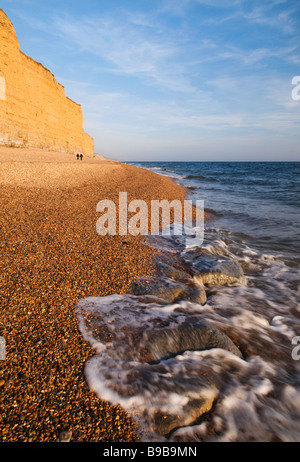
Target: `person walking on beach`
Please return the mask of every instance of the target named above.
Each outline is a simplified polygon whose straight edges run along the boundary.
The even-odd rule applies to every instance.
[[[77,160],[79,160],[79,153],[77,153],[76,158],[77,156]]]
[[[83,154],[80,154],[80,158],[82,161],[83,155]]]

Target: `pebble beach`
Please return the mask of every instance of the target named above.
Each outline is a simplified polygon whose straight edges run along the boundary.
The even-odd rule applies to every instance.
[[[84,364],[93,354],[92,347],[82,338],[73,306],[84,297],[126,293],[130,288],[132,279],[153,274],[155,268],[151,263],[157,250],[146,245],[143,236],[99,236],[96,231],[96,204],[103,199],[117,200],[119,191],[128,191],[128,200],[139,198],[149,203],[150,199],[185,199],[185,190],[167,178],[139,168],[98,157],[77,160],[76,156],[33,149],[0,147],[1,231],[0,336],[6,340],[6,359],[0,361],[0,442],[57,442],[61,441],[84,442],[134,442],[139,440],[135,425],[130,416],[120,407],[101,400],[88,388],[84,374]]]

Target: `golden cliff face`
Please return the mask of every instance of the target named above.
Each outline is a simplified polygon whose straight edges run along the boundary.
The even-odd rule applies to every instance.
[[[83,116],[81,106],[66,97],[64,87],[57,82],[53,74],[42,65],[24,54],[20,49],[13,25],[3,11],[0,8],[0,145],[32,147],[55,151],[75,153],[79,152],[91,157],[94,153],[94,140],[83,131]]]

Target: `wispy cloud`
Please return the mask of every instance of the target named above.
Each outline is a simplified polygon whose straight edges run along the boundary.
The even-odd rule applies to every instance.
[[[189,0],[193,3],[194,2],[198,4],[206,5],[211,7],[224,8],[222,9],[232,8],[239,5],[243,4],[246,0]]]
[[[296,12],[296,8],[292,7],[287,10],[282,11],[275,8],[279,4],[286,3],[281,1],[282,2],[267,2],[258,6],[254,6],[251,10],[247,11],[240,11],[238,14],[245,19],[256,24],[276,29],[287,34],[293,34],[296,32],[297,28],[296,22],[294,16]]]
[[[279,59],[284,61],[293,59],[294,53],[297,49],[297,46],[281,47],[270,48],[266,47],[262,48],[257,48],[250,50],[246,51],[243,49],[233,46],[228,46],[225,50],[220,53],[218,57],[220,59],[228,59],[237,60],[243,63],[244,65],[249,66],[274,58]]]
[[[237,20],[250,24],[276,30],[282,33],[291,35],[297,33],[299,27],[298,6],[288,0],[259,0],[253,0],[250,2],[246,0],[210,0],[190,0],[190,4],[204,5],[225,12],[217,15],[217,17],[211,16],[208,20],[212,23],[218,23],[219,25]]]
[[[185,71],[178,56],[181,51],[176,32],[172,30],[161,30],[160,26],[144,15],[122,13],[113,17],[83,18],[79,21],[68,17],[58,17],[55,21],[55,28],[62,36],[66,40],[72,41],[81,50],[93,54],[108,64],[111,72],[143,78],[151,83],[167,87],[177,91],[189,91],[194,90],[185,75]]]

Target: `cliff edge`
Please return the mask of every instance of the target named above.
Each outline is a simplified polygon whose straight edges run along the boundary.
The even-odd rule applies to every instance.
[[[94,153],[94,140],[83,129],[83,116],[81,106],[66,97],[64,87],[57,82],[53,74],[41,64],[28,57],[21,51],[14,27],[4,11],[0,8],[0,146],[32,147],[54,151],[74,153],[80,152],[92,158]]]

